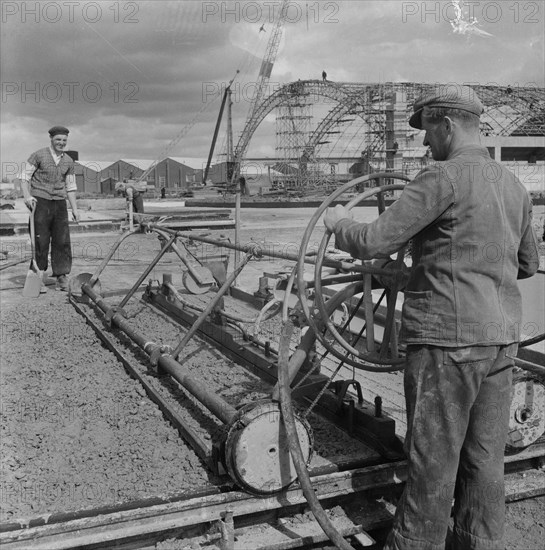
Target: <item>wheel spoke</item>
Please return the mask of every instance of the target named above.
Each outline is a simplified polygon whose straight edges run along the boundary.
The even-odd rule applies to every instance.
[[[322,238],[314,262],[314,283],[308,283],[304,277],[304,269],[308,256],[307,250],[312,232],[326,209],[343,194],[365,181],[376,180],[377,186],[369,189],[353,198],[346,204],[346,208],[351,209],[370,197],[377,197],[379,214],[385,210],[385,196],[387,192],[405,188],[402,184],[379,186],[382,181],[397,179],[407,182],[408,178],[400,174],[388,173],[380,173],[353,180],[335,191],[318,209],[312,218],[303,237],[297,268],[297,276],[296,280],[299,296],[307,298],[310,287],[314,286],[314,301],[301,299],[301,308],[310,328],[315,332],[316,338],[326,349],[325,354],[329,353],[352,367],[370,371],[385,372],[402,369],[403,358],[399,356],[395,319],[395,307],[400,279],[395,272],[401,268],[403,258],[401,253],[391,269],[382,269],[381,275],[393,280],[393,285],[388,284],[386,293],[381,296],[378,303],[374,305],[374,288],[378,269],[372,265],[368,266],[369,272],[359,266],[354,266],[356,272],[323,276],[324,263],[331,234],[326,230]],[[345,337],[348,324],[340,329],[330,317],[333,313],[331,299],[325,300],[323,290],[325,286],[345,283],[350,289],[350,295],[345,295],[333,309],[341,307],[342,300],[347,300],[362,292],[362,313],[364,326],[357,337],[348,342]],[[386,308],[386,320],[381,346],[377,346],[376,312],[385,294],[387,299]],[[357,344],[361,337],[365,339],[364,346],[357,349],[352,344]],[[357,307],[351,310],[349,320],[353,320]],[[360,282],[352,284],[353,279]],[[332,336],[333,344],[329,341]]]

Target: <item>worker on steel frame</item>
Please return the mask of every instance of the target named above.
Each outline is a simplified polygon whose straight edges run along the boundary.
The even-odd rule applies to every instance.
[[[339,205],[327,210],[323,223],[335,235],[337,246],[359,259],[386,258],[412,240],[412,268],[403,301],[401,338],[407,345],[404,381],[407,417],[405,448],[408,459],[408,476],[386,544],[385,550],[444,550],[447,533],[451,550],[503,550],[505,507],[504,482],[504,450],[508,428],[513,366],[520,335],[521,297],[516,280],[532,276],[539,267],[537,240],[531,224],[532,206],[525,188],[513,174],[491,158],[486,148],[480,145],[479,122],[484,107],[471,87],[439,85],[416,101],[409,125],[425,131],[424,145],[430,147],[434,159],[441,162],[424,168],[405,188],[397,201],[371,224],[358,223],[352,219],[352,212]],[[454,522],[451,533],[448,528],[452,510]]]

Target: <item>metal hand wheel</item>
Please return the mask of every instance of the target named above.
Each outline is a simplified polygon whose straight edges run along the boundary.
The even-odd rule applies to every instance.
[[[345,264],[343,271],[348,271],[353,275],[352,280],[360,279],[363,288],[355,287],[355,296],[359,296],[359,303],[354,297],[347,301],[349,312],[359,308],[363,313],[364,323],[355,341],[348,342],[328,310],[325,288],[331,283],[338,284],[338,279],[324,276],[323,269],[332,263],[326,258],[326,252],[331,235],[326,229],[318,249],[315,260],[314,280],[311,286],[304,278],[304,267],[308,260],[307,252],[311,234],[322,215],[329,206],[345,193],[359,184],[373,180],[379,183],[385,178],[408,181],[408,177],[393,173],[379,173],[352,180],[337,190],[324,201],[312,218],[303,236],[297,268],[297,285],[302,309],[308,323],[323,346],[335,357],[356,368],[369,371],[388,372],[401,369],[404,361],[398,349],[398,327],[395,312],[397,298],[404,275],[403,266],[405,252],[404,248],[397,252],[397,258],[390,263],[391,269],[381,268],[366,262],[354,264],[352,269]],[[350,210],[367,199],[377,196],[379,215],[385,210],[384,194],[391,191],[404,189],[404,184],[390,184],[371,188],[351,200],[346,206]],[[389,281],[379,298],[375,288],[377,276]],[[308,295],[311,287],[315,288],[312,305],[309,305]],[[383,323],[382,327],[376,322],[380,316]],[[378,341],[379,333],[382,333],[382,339]],[[385,298],[386,304],[381,304]]]

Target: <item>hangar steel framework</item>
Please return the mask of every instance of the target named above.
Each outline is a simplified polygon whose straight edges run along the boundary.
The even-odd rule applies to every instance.
[[[301,189],[335,185],[335,174],[330,161],[333,145],[338,146],[334,156],[351,160],[355,152],[349,152],[346,135],[347,124],[358,118],[362,129],[358,144],[362,150],[362,157],[380,163],[380,168],[391,172],[394,168],[394,160],[413,144],[415,130],[407,126],[412,104],[417,96],[440,86],[454,87],[460,84],[433,84],[402,82],[380,83],[355,83],[324,80],[299,80],[282,86],[256,104],[246,122],[235,149],[237,167],[241,163],[256,130],[268,114],[276,113],[277,121],[276,151],[291,186]],[[535,86],[472,85],[485,105],[485,112],[481,118],[481,133],[487,137],[500,137],[521,138],[545,136],[545,89]],[[315,117],[318,104],[326,115]],[[543,155],[541,151],[537,153],[539,161]]]

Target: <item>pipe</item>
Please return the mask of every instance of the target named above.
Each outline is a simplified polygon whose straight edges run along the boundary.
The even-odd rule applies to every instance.
[[[515,366],[525,370],[533,373],[544,378],[545,378],[545,366],[541,366],[537,364],[533,363],[517,357],[515,360]]]
[[[292,383],[316,341],[316,332],[310,327],[302,337],[299,345],[289,359],[287,367],[287,372],[286,376],[290,387]],[[346,297],[352,295],[361,289],[362,283],[363,282],[359,281],[339,291],[331,297],[326,304],[327,314],[331,315],[336,308],[348,298]],[[280,400],[280,383],[278,382],[273,389],[272,398],[275,400]],[[285,325],[287,318],[282,319]]]
[[[112,246],[110,250],[101,263],[93,275],[89,282],[89,285],[92,286],[96,283],[100,275],[103,271],[121,244],[125,239],[139,231],[138,229],[132,231],[128,231],[122,234],[118,239]]]
[[[178,231],[157,225],[157,224],[146,224],[147,228],[153,230],[159,229],[176,237],[190,239],[194,241],[200,242],[234,250],[239,250],[260,257],[264,255],[269,257],[294,261],[297,262],[302,255],[298,254],[276,252],[272,250],[263,250],[257,243],[253,243],[246,245],[236,245],[228,242],[194,234],[191,232]],[[368,273],[374,275],[383,275],[392,276],[392,270],[384,269],[371,266],[362,266],[349,262],[324,258],[321,265],[337,269],[341,271],[353,271],[361,273]],[[317,260],[310,257],[316,254],[312,252],[304,255],[304,263],[315,264]]]
[[[288,367],[290,348],[289,344],[293,330],[293,323],[289,320],[282,327],[281,343],[278,364],[278,372],[282,418],[285,428],[290,451],[301,489],[316,519],[327,536],[340,550],[355,550],[352,546],[342,537],[332,524],[322,507],[315,493],[300,445],[295,422],[290,391],[288,373]]]
[[[175,242],[172,242],[170,246],[183,263],[187,269],[190,275],[193,279],[198,285],[205,285],[208,281],[203,280],[201,276],[195,268],[191,264],[186,254],[177,246]],[[155,228],[156,233],[160,234],[166,241],[169,234]]]
[[[175,360],[172,356],[166,355],[160,355],[158,362],[159,367],[169,374],[194,396],[210,411],[225,424],[230,425],[234,420],[237,414],[237,410],[215,394],[207,392],[203,384],[202,379],[193,377],[187,368]]]
[[[235,198],[235,246],[238,247],[240,246],[240,229],[241,217],[240,213],[241,207],[241,190],[240,183],[237,187]],[[237,265],[240,259],[240,253],[238,249],[235,249],[235,265]],[[233,286],[237,286],[236,283],[236,278],[233,282]]]
[[[237,410],[215,394],[207,392],[201,380],[194,377],[187,368],[176,361],[172,356],[164,354],[159,356],[158,366],[173,377],[184,388],[195,397],[210,411],[225,424],[230,424],[237,414]],[[150,341],[144,334],[133,328],[127,320],[119,313],[114,313],[109,321],[118,328],[142,348],[144,352],[150,356],[154,352],[163,349],[161,345]],[[82,287],[82,291],[100,308],[106,316],[116,311],[107,302],[86,283]]]
[[[130,299],[150,272],[151,272],[170,246],[176,239],[176,236],[172,236],[170,240],[166,243],[157,255],[148,266],[130,290],[127,295],[123,298],[118,307],[122,308]]]

